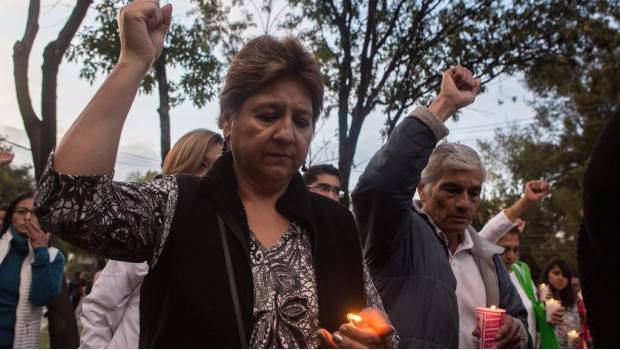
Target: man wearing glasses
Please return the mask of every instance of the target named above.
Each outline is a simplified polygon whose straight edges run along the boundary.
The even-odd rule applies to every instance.
[[[329,164],[322,164],[318,165],[312,166],[304,173],[303,178],[305,183],[309,190],[338,202],[342,194],[341,183],[341,175],[337,168]]]

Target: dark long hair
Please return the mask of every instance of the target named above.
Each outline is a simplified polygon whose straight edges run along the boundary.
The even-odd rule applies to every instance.
[[[9,228],[12,224],[12,217],[18,203],[26,199],[35,197],[33,192],[26,192],[21,194],[12,201],[8,206],[6,210],[5,216],[3,220],[3,224],[0,230],[0,235],[4,234]]]
[[[571,307],[575,305],[576,301],[576,297],[573,292],[571,284],[572,278],[572,274],[570,269],[568,265],[565,260],[559,259],[553,259],[546,267],[543,273],[542,278],[542,282],[548,285],[551,290],[556,291],[554,287],[549,283],[549,273],[553,268],[557,267],[561,270],[563,275],[567,278],[568,282],[566,287],[560,291],[559,291],[561,303],[564,307]]]

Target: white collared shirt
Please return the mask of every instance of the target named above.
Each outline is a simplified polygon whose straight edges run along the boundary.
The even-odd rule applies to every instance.
[[[459,348],[479,348],[478,338],[474,337],[472,333],[476,327],[477,323],[476,314],[476,307],[488,307],[484,282],[478,267],[471,252],[474,244],[470,234],[469,229],[464,232],[462,239],[453,255],[448,248],[449,242],[446,236],[441,230],[423,210],[420,202],[414,199],[413,206],[416,211],[426,216],[434,227],[435,232],[444,242],[449,255],[449,261],[454,275],[457,281],[456,293],[459,313]]]
[[[457,286],[456,291],[459,313],[459,348],[478,348],[478,339],[472,335],[477,323],[476,316],[476,307],[487,307],[487,303],[486,292],[482,276],[471,252],[471,248],[473,248],[473,242],[469,232],[466,230],[463,235],[462,240],[453,254],[449,252],[450,265],[457,281]]]

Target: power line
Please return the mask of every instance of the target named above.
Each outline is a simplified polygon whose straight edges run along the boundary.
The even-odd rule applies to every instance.
[[[142,167],[146,168],[147,167],[160,167],[161,165],[159,161],[154,159],[139,155],[133,154],[126,152],[118,152],[123,155],[128,156],[133,156],[139,159],[127,160],[123,160],[117,159],[118,163],[126,165]],[[29,151],[33,151],[31,149],[23,145],[10,141],[6,137],[0,138],[0,142],[5,142],[16,147]]]
[[[31,151],[31,149],[27,147],[13,142],[8,140],[5,138],[0,138],[0,142],[5,142],[19,148],[26,150]]]

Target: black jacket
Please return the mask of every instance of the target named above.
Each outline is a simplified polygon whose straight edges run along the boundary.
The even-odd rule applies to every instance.
[[[375,155],[366,168],[352,195],[355,214],[365,252],[367,267],[382,298],[384,308],[400,336],[400,346],[406,348],[457,348],[459,339],[459,317],[456,293],[456,280],[450,267],[447,248],[434,231],[426,217],[417,213],[412,206],[412,200],[422,171],[426,165],[437,141],[431,129],[417,118],[406,118],[395,128],[388,141]]]
[[[248,341],[253,327],[253,287],[249,256],[249,230],[243,206],[237,192],[231,153],[226,153],[218,160],[205,178],[181,175],[177,177],[179,187],[178,198],[169,236],[158,262],[143,282],[140,307],[141,319],[140,347],[232,347],[237,348],[241,346],[215,212],[219,212],[225,223],[238,292],[236,296],[240,302]],[[361,251],[352,215],[345,207],[326,198],[307,191],[300,175],[295,175],[285,193],[277,202],[277,211],[305,226],[311,236],[313,260],[317,282],[320,326],[334,332],[345,320],[346,313],[364,308],[365,300]]]
[[[617,251],[620,246],[620,227],[618,220],[620,213],[620,112],[617,112],[604,131],[593,152],[584,177],[584,200],[583,204],[585,227],[582,227],[578,241],[577,256],[585,305],[587,310],[587,322],[592,334],[595,348],[620,348],[620,339],[617,334],[620,329],[620,275]]]
[[[400,336],[400,346],[406,348],[455,348],[459,346],[459,315],[456,292],[456,280],[451,268],[446,244],[440,239],[428,217],[414,209],[412,201],[421,175],[437,142],[447,131],[434,116],[429,116],[425,109],[415,109],[414,116],[406,118],[395,128],[388,141],[375,155],[366,168],[353,193],[353,203],[369,271],[382,298],[384,308]],[[501,254],[501,248],[485,242],[472,232],[472,239],[476,242],[472,252],[483,278],[488,302],[506,309],[508,314],[522,321],[524,335],[527,331],[527,313],[509,276],[497,254]]]

